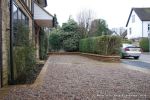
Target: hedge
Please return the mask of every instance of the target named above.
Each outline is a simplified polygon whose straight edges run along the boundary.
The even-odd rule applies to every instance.
[[[93,37],[82,39],[80,40],[79,47],[79,51],[82,52],[87,53],[91,53],[103,55],[115,55],[119,54],[120,47],[121,43],[121,38],[116,36],[110,36],[104,35],[106,36]]]
[[[147,38],[142,38],[140,41],[140,47],[142,48],[143,52],[149,52],[149,39]]]

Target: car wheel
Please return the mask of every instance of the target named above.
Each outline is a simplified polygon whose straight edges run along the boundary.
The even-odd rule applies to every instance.
[[[139,59],[139,56],[135,56],[137,57],[134,57],[134,59]]]

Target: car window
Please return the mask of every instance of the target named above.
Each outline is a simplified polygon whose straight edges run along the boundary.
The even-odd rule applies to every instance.
[[[123,44],[123,47],[127,47],[132,46],[131,44]]]
[[[136,45],[130,44],[123,44],[123,48],[130,47],[138,47]]]

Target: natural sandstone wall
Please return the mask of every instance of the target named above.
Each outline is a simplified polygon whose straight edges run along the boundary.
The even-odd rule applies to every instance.
[[[2,9],[2,24],[1,22],[2,26],[2,31],[1,29],[2,35],[2,65],[3,69],[2,67],[3,71],[2,69],[3,73],[2,72],[3,76],[2,79],[3,81],[3,86],[8,84],[8,74],[9,68],[8,70],[9,66],[9,54],[10,44],[9,46],[10,42],[10,37],[9,39],[10,35],[10,29],[9,31],[10,27],[10,23],[8,22],[10,22],[9,7],[8,0],[2,0],[1,4],[2,3],[1,7]]]

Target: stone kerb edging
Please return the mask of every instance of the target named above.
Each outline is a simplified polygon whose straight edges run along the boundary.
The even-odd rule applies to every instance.
[[[90,58],[96,60],[106,62],[116,62],[116,63],[120,62],[120,56],[109,56],[94,54],[87,53],[77,52],[50,52],[47,54],[52,55],[78,55]]]

